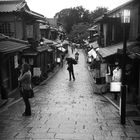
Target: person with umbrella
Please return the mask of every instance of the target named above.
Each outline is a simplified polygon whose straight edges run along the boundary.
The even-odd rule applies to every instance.
[[[69,81],[71,81],[71,76],[72,76],[74,81],[75,81],[75,77],[74,73],[73,64],[77,64],[77,63],[74,58],[66,58],[67,63],[68,65],[67,69],[69,72]]]

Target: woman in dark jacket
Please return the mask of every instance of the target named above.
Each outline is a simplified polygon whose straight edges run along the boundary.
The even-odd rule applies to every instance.
[[[22,65],[21,73],[18,79],[19,83],[20,81],[21,90],[21,94],[23,98],[25,105],[25,112],[21,115],[26,116],[31,116],[31,109],[29,100],[27,95],[30,90],[32,89],[31,84],[31,77],[30,66],[26,63]]]

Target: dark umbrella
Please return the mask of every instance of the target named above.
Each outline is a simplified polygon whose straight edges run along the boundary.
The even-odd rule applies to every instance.
[[[68,58],[66,58],[66,60],[68,63],[77,64],[77,62],[74,58],[70,57]]]

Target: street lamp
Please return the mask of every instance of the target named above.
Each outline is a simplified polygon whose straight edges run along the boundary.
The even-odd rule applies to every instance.
[[[126,24],[130,23],[130,10],[126,9],[128,10],[124,9],[122,12],[122,15],[121,20],[123,24],[123,54],[122,69],[122,78],[121,93],[121,108],[120,106],[121,110],[120,109],[121,117],[121,124],[125,124],[126,112],[126,93],[127,89],[126,82],[126,74],[125,76],[126,71],[125,66],[126,68],[126,50],[127,46],[126,42],[127,44],[126,31]]]

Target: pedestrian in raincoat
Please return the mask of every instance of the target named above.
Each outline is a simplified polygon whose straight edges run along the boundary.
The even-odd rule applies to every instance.
[[[23,100],[25,104],[25,112],[21,115],[26,116],[31,116],[31,108],[29,100],[28,94],[31,90],[32,89],[31,84],[31,77],[30,66],[26,63],[22,65],[21,73],[18,79],[18,80],[20,83],[20,91],[23,98]]]

